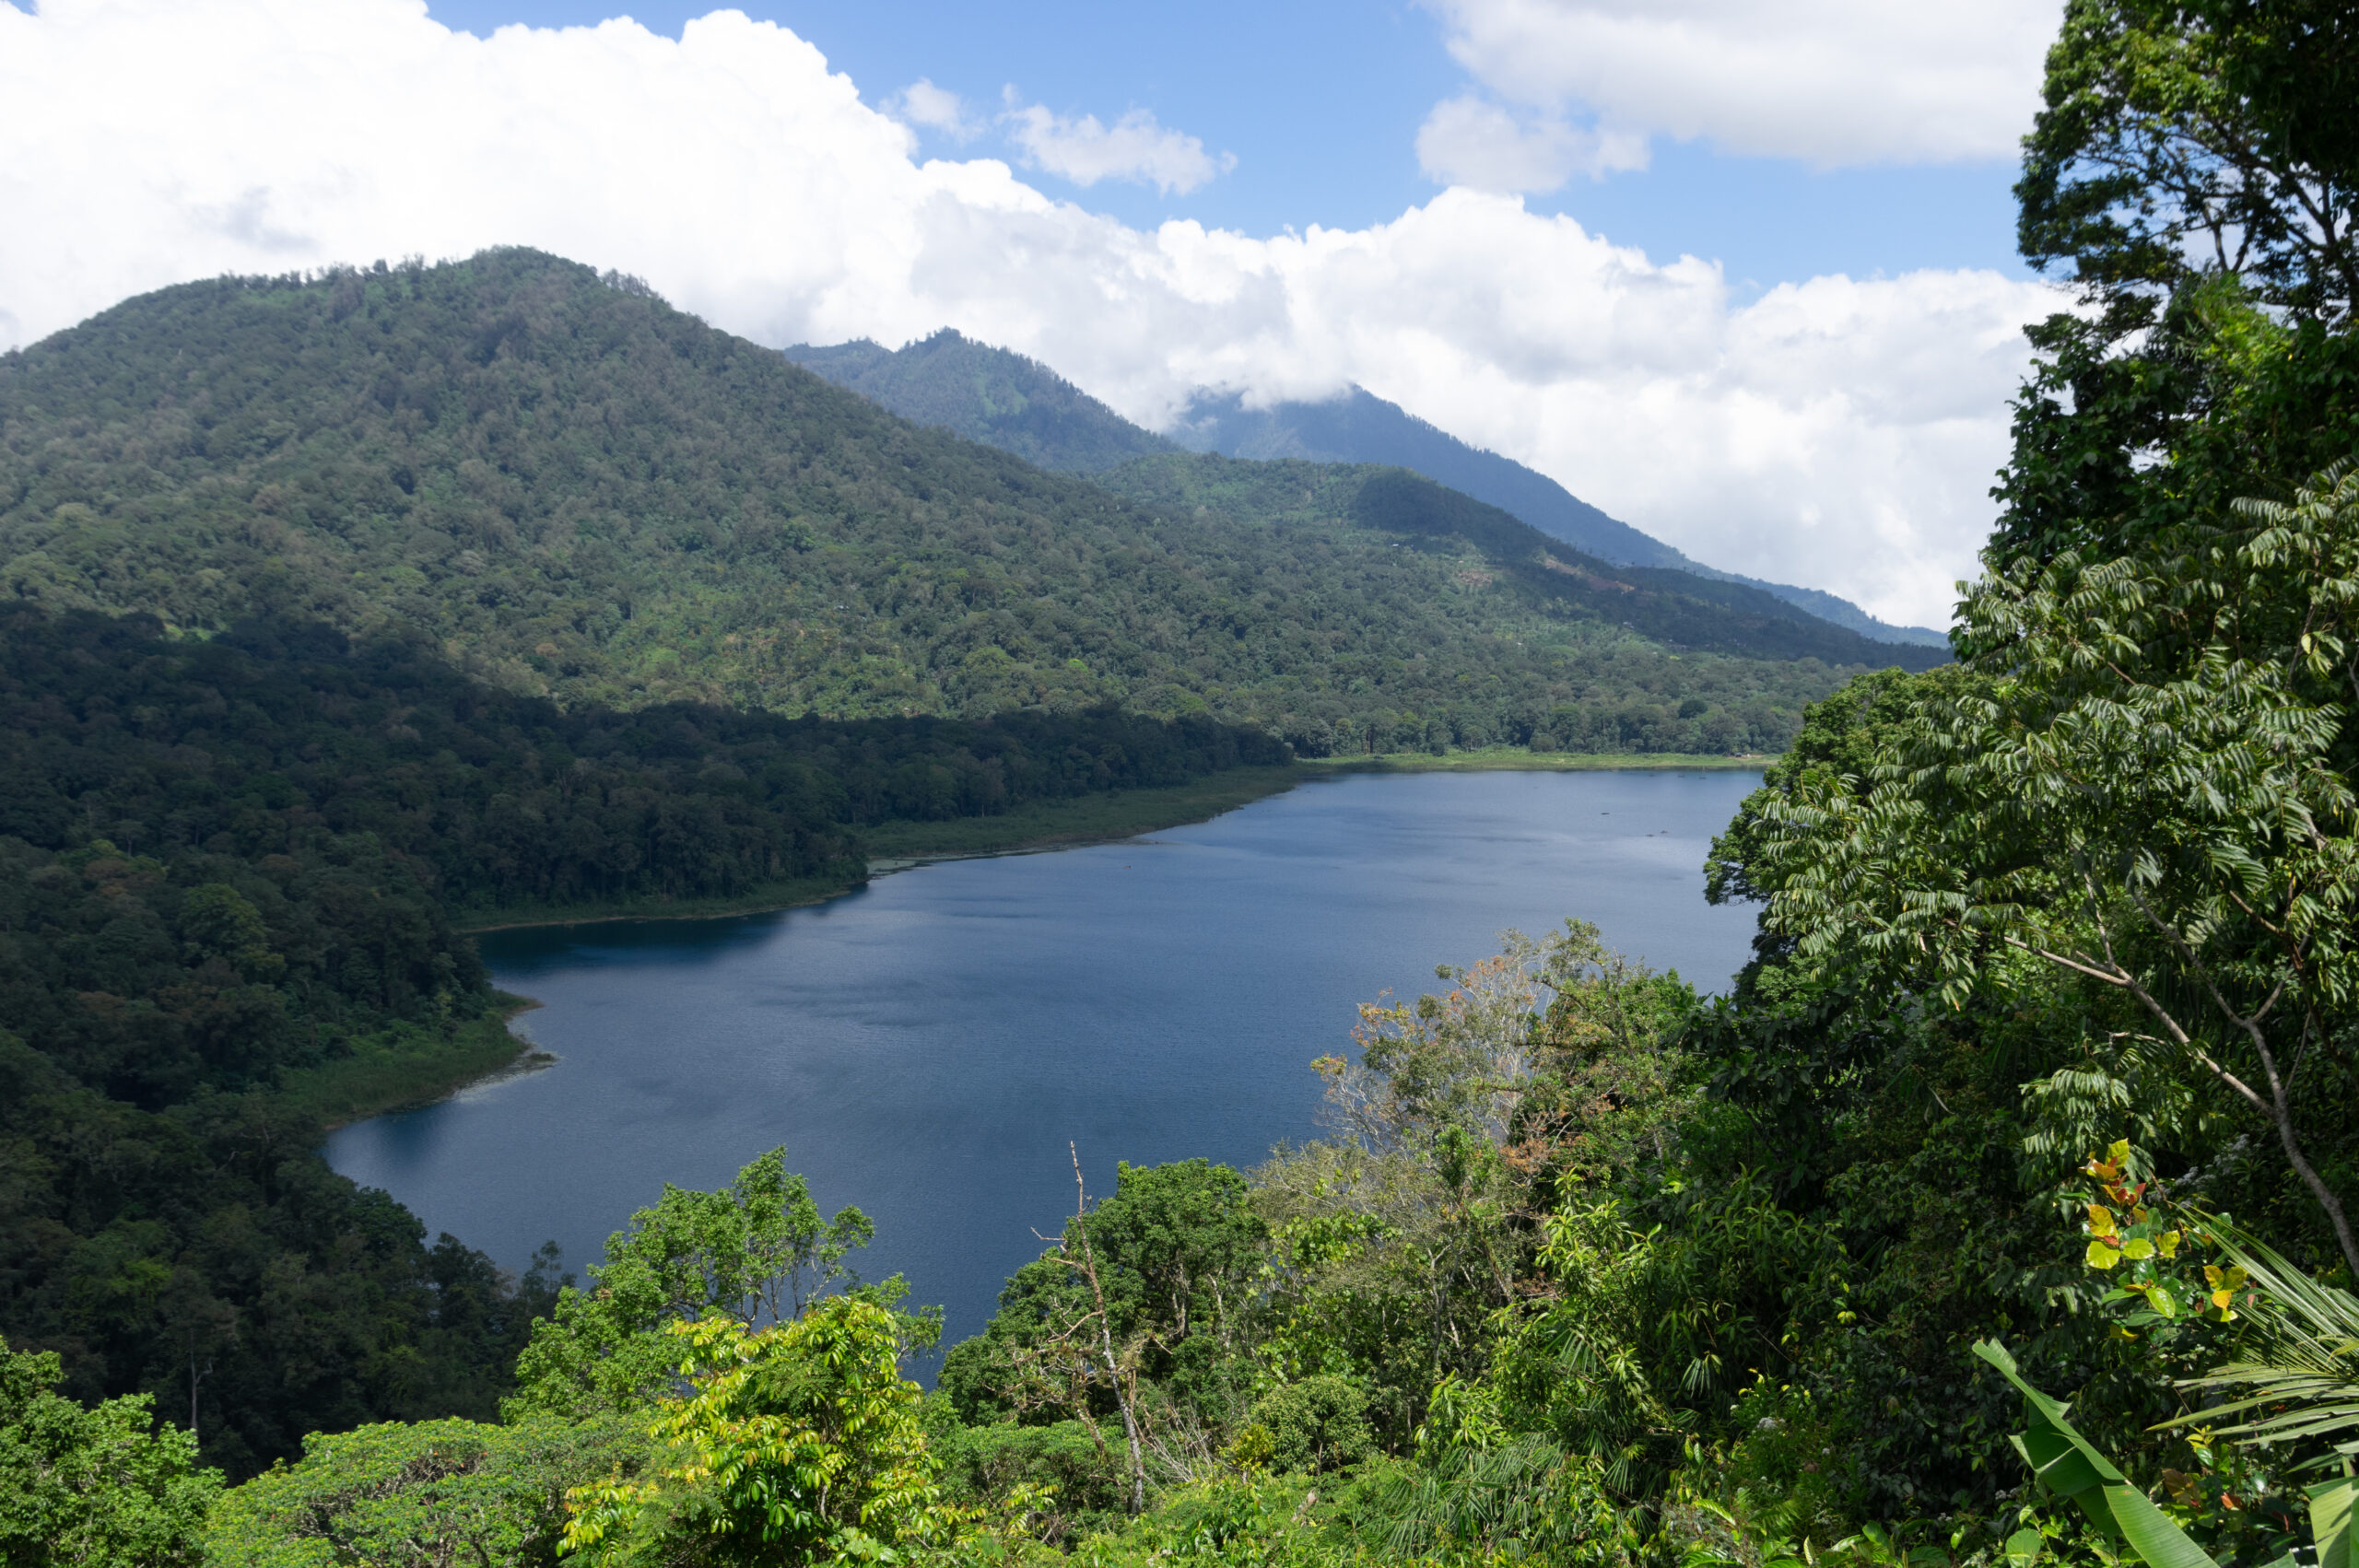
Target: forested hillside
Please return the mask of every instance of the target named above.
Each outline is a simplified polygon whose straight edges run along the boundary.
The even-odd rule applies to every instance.
[[[1212,454],[1174,454],[1139,459],[1098,476],[1108,488],[1139,502],[1227,521],[1236,527],[1316,527],[1321,519],[1339,517],[1372,532],[1393,535],[1404,548],[1478,551],[1473,575],[1508,582],[1534,603],[1620,625],[1661,647],[1677,649],[1740,648],[1758,655],[1838,661],[1858,653],[1862,639],[1759,588],[1661,568],[1610,566],[1565,546],[1508,512],[1398,468],[1296,461],[1240,462]],[[1947,649],[1882,646],[1885,663],[1919,671],[1947,661]]]
[[[0,579],[14,595],[53,607],[153,612],[173,626],[215,626],[249,613],[308,616],[356,630],[399,624],[427,632],[477,676],[509,690],[622,708],[684,700],[844,718],[1082,708],[1110,701],[1158,717],[1194,713],[1264,727],[1306,752],[1520,742],[1559,708],[1579,709],[1599,750],[1776,750],[1846,665],[1886,663],[1891,648],[1831,632],[1798,650],[1790,634],[1697,614],[1678,653],[1474,543],[1418,522],[1413,549],[1391,523],[1321,515],[1284,529],[1165,511],[883,413],[870,403],[584,268],[530,252],[502,252],[444,266],[301,280],[228,280],[158,292],[0,361]]]

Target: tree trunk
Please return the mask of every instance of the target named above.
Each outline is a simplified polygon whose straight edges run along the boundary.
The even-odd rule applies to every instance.
[[[1086,1222],[1086,1195],[1075,1146],[1069,1143],[1076,1180],[1077,1199],[1076,1223],[1083,1244],[1083,1269],[1091,1286],[1097,1315],[1099,1322],[1102,1356],[1124,1426],[1132,1475],[1131,1514],[1135,1516],[1144,1513],[1144,1481],[1141,1439],[1133,1402],[1125,1392],[1110,1333],[1110,1322],[1094,1264],[1094,1256]]]

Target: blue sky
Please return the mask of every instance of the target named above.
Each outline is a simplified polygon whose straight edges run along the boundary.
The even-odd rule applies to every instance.
[[[1443,19],[1428,8],[1380,0],[1226,0],[950,4],[938,0],[751,0],[738,8],[805,37],[875,105],[922,77],[991,111],[1008,85],[1060,114],[1112,120],[1135,108],[1237,159],[1235,168],[1186,194],[1105,180],[1082,192],[1041,170],[1029,175],[1039,186],[1138,227],[1179,216],[1263,236],[1315,224],[1353,229],[1393,218],[1439,188],[1419,167],[1414,139],[1427,111],[1470,81],[1447,51]],[[1590,230],[1664,261],[1684,253],[1723,263],[1740,298],[1773,283],[1836,273],[1865,277],[1930,267],[2024,271],[2013,252],[2013,161],[2004,158],[1818,170],[1793,158],[1731,156],[1701,140],[1656,139],[1649,170],[1572,180],[1557,191],[1526,197],[1534,213],[1567,213]],[[429,0],[429,14],[447,26],[482,35],[502,25],[579,26],[623,14],[670,37],[712,6],[665,0],[622,6],[589,0]],[[965,143],[928,132],[924,150],[944,157],[1014,156],[999,127]]]

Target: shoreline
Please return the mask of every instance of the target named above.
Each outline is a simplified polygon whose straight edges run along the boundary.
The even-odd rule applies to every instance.
[[[1313,776],[1353,772],[1628,771],[1761,771],[1778,761],[1780,754],[1612,754],[1532,753],[1520,748],[1498,747],[1443,754],[1399,753],[1298,760],[1297,766],[1312,770]]]
[[[498,990],[492,1011],[460,1026],[451,1037],[421,1051],[397,1049],[383,1041],[341,1060],[301,1071],[272,1093],[275,1100],[314,1119],[322,1138],[358,1122],[440,1103],[470,1088],[541,1069],[558,1059],[534,1042],[511,1032],[513,1019],[542,1005],[536,999]]]
[[[891,822],[865,833],[870,848],[864,874],[850,879],[804,878],[741,897],[583,906],[536,912],[502,911],[496,917],[453,919],[453,930],[465,934],[647,920],[697,920],[728,919],[815,906],[857,891],[874,878],[927,864],[1102,845],[1206,820],[1309,782],[1353,773],[1665,771],[1760,771],[1778,759],[1773,755],[1535,753],[1503,747],[1446,754],[1400,753],[1297,760],[1280,766],[1231,769],[1183,785],[1114,791],[1042,802],[998,816],[959,818],[939,823]]]
[[[557,910],[485,924],[464,919],[453,921],[452,930],[459,935],[473,936],[511,930],[647,920],[695,920],[726,919],[816,905],[858,890],[866,881],[863,878],[851,880],[804,879],[774,886],[773,892],[752,895],[743,899],[701,899],[625,907],[592,905],[581,907],[578,913]]]
[[[863,875],[848,879],[804,879],[742,897],[580,907],[579,911],[555,910],[479,923],[461,918],[452,926],[462,934],[647,920],[696,920],[727,919],[814,906],[858,891],[877,876],[940,861],[1035,853],[1108,843],[1205,820],[1294,788],[1308,777],[1297,764],[1226,770],[1183,785],[1103,792],[1040,803],[998,816],[961,818],[937,823],[892,822],[863,834],[871,848]]]
[[[1310,782],[1355,774],[1508,771],[1759,771],[1778,758],[1678,754],[1536,754],[1511,747],[1482,751],[1305,759],[1273,767],[1231,769],[1185,785],[1117,791],[1045,802],[998,817],[889,824],[867,836],[872,846],[863,874],[855,879],[801,879],[745,898],[644,904],[623,907],[592,906],[479,924],[454,919],[453,930],[469,936],[502,931],[654,920],[704,920],[739,918],[818,905],[859,891],[876,878],[933,863],[1038,853],[1112,843],[1206,820]],[[468,1089],[551,1066],[558,1058],[509,1028],[515,1018],[542,1005],[529,997],[499,991],[497,1013],[479,1021],[471,1034],[496,1027],[505,1053],[461,1047],[434,1061],[415,1061],[416,1079],[372,1093],[335,1093],[333,1070],[322,1070],[322,1082],[290,1091],[306,1101],[343,1101],[337,1111],[313,1106],[326,1133],[368,1118],[440,1103]],[[372,1065],[406,1079],[395,1060],[348,1065],[341,1077],[362,1078]]]

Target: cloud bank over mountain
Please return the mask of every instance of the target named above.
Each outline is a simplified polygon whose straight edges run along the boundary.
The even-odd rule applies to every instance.
[[[445,30],[417,0],[47,0],[38,15],[0,6],[0,342],[22,344],[148,287],[228,271],[268,273],[520,242],[637,275],[715,324],[762,342],[906,341],[944,325],[1035,356],[1137,421],[1160,426],[1200,385],[1227,386],[1255,400],[1321,397],[1356,382],[1460,436],[1537,466],[1614,514],[1728,569],[1826,586],[1890,620],[1940,623],[1989,523],[1990,474],[2004,454],[2006,404],[2026,358],[2019,326],[2055,307],[2046,289],[1982,271],[1808,279],[1738,304],[1717,266],[1691,258],[1657,261],[1505,195],[1455,187],[1383,224],[1255,238],[1177,220],[1142,230],[1048,196],[999,159],[919,160],[914,136],[790,30],[718,11],[667,40],[626,20],[560,31],[507,28],[484,40]]]

